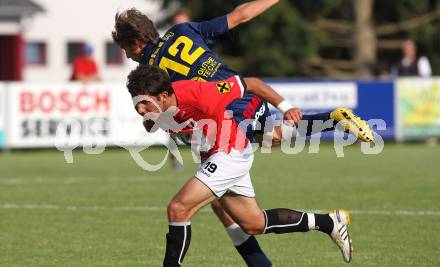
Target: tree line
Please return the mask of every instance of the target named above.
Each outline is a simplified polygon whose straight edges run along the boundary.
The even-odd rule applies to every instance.
[[[415,40],[420,55],[425,55],[430,59],[434,74],[440,74],[440,0],[389,0],[385,1],[363,0],[316,0],[312,1],[294,0],[281,0],[278,4],[255,19],[238,27],[233,42],[220,42],[214,49],[225,59],[226,63],[243,74],[270,77],[328,77],[345,79],[358,78],[372,78],[389,75],[392,66],[398,62],[401,56],[401,44],[406,39]],[[183,7],[190,11],[194,20],[204,20],[225,14],[244,1],[239,0],[223,1],[183,0],[164,0],[163,7],[170,14],[178,8]]]

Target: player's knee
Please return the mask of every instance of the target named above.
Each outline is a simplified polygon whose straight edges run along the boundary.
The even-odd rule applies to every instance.
[[[172,200],[168,205],[167,209],[168,217],[170,221],[183,221],[188,220],[189,209],[187,209],[183,203],[177,200]]]
[[[241,223],[240,226],[245,233],[249,235],[255,235],[262,234],[264,230],[264,226],[262,226],[257,223],[250,222],[248,223]]]
[[[264,232],[265,224],[265,219],[263,213],[260,213],[256,214],[249,214],[245,219],[240,222],[239,223],[240,226],[245,233],[249,235],[256,235],[261,234]]]

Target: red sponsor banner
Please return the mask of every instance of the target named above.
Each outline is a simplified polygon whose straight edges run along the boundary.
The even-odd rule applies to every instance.
[[[85,90],[85,89],[78,91],[74,91],[63,89],[59,91],[47,90],[40,92],[26,89],[21,92],[19,96],[19,112],[30,114],[36,112],[50,113],[57,112],[65,114],[77,112],[80,113],[99,112],[101,110],[109,111],[111,107],[110,95],[110,91],[104,88],[102,89],[94,89],[94,91]]]

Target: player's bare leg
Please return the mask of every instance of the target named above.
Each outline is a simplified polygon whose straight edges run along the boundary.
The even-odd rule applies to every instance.
[[[270,261],[261,249],[255,237],[244,232],[241,228],[228,214],[223,208],[219,200],[215,199],[215,200],[211,202],[211,206],[214,212],[222,223],[225,229],[233,244],[242,257],[246,264],[251,267],[255,266],[262,267],[268,267],[272,265]]]
[[[179,266],[182,262],[191,241],[191,217],[201,208],[216,198],[208,187],[193,176],[173,198],[169,204],[167,210],[168,214],[169,230],[167,237],[167,247],[164,262],[164,266]],[[254,237],[243,232],[240,228],[223,209],[222,207],[217,206],[216,213],[225,225],[229,222],[228,234],[232,235],[233,240],[242,244],[246,243],[247,247],[251,246],[254,251],[251,257],[246,258],[249,252],[243,256],[240,250],[240,244],[236,246],[239,251],[242,255],[248,266],[271,266],[270,262],[260,249]],[[219,204],[216,200],[214,203]]]
[[[345,262],[351,262],[352,252],[351,238],[348,232],[347,226],[350,222],[348,211],[339,210],[326,214],[322,214],[308,213],[282,208],[266,210],[261,210],[257,204],[255,198],[246,197],[238,195],[225,194],[220,201],[222,205],[232,217],[242,228],[246,233],[255,235],[260,234],[273,233],[280,234],[296,232],[306,232],[310,230],[317,230],[329,235],[339,248]]]
[[[222,205],[228,212],[232,217],[242,228],[246,233],[255,235],[263,233],[264,228],[265,224],[265,219],[263,211],[261,210],[256,202],[255,198],[247,197],[242,196],[233,194],[227,194],[219,201]]]
[[[166,246],[166,251],[163,264],[164,267],[171,267],[180,266],[189,247],[191,239],[191,225],[190,220],[193,214],[199,209],[212,201],[215,197],[208,187],[207,187],[195,177],[192,177],[172,199],[167,208],[169,227],[169,231],[166,236],[167,243]]]
[[[168,220],[171,222],[186,222],[192,217],[195,212],[204,206],[211,202],[216,198],[210,189],[196,178],[192,177],[179,191],[173,198],[170,202],[167,208]]]
[[[227,213],[223,208],[221,205],[221,204],[218,199],[216,199],[211,202],[211,207],[214,212],[219,219],[222,223],[225,228],[229,227],[230,226],[235,223],[234,221]]]

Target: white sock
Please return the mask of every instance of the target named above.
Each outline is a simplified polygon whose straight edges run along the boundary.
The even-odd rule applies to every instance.
[[[308,226],[309,230],[314,230],[316,229],[315,222],[315,217],[314,213],[307,213],[308,222]]]
[[[232,241],[232,243],[235,245],[233,246],[238,246],[244,243],[250,236],[243,231],[238,224],[235,223],[225,228],[226,231]]]

